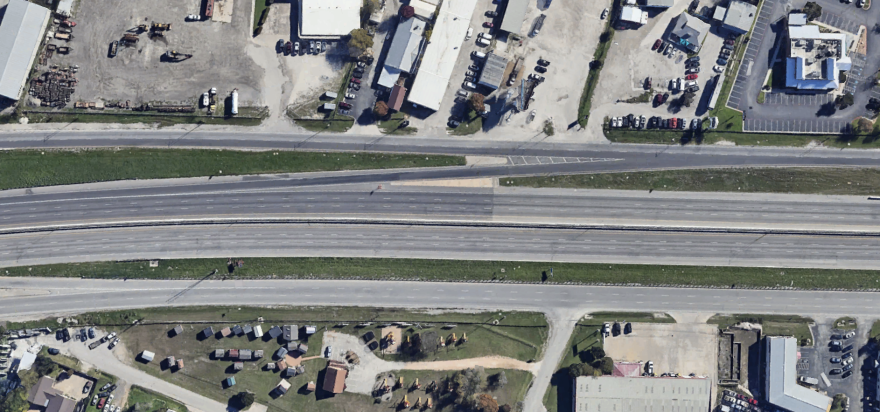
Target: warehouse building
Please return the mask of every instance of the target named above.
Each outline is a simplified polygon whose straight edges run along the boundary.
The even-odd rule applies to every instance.
[[[362,0],[299,0],[300,8],[298,33],[300,38],[307,39],[338,39],[349,34],[352,30],[360,28],[360,12],[362,5]]]
[[[757,14],[757,7],[749,3],[738,0],[732,0],[725,12],[725,16],[723,22],[723,28],[739,34],[744,34],[750,31]]]
[[[479,77],[478,84],[495,89],[499,88],[503,80],[504,73],[508,64],[507,59],[494,53],[489,53],[486,58],[484,65]]]
[[[400,22],[397,27],[391,44],[388,50],[378,82],[379,85],[388,88],[393,88],[402,73],[410,73],[421,52],[424,39],[423,34],[426,24],[424,21],[414,18],[410,18]]]
[[[0,26],[0,96],[15,100],[19,100],[26,86],[30,69],[37,54],[50,16],[50,10],[24,0],[10,0],[8,4]]]
[[[786,82],[785,87],[801,90],[826,91],[835,90],[840,87],[840,71],[849,71],[852,67],[852,60],[847,54],[847,39],[844,33],[822,33],[817,25],[800,25],[795,23],[796,19],[790,19],[788,28],[789,36],[789,55],[786,60]]]
[[[646,0],[643,6],[647,8],[658,8],[667,9],[673,6],[675,0]]]
[[[670,411],[683,412],[708,412],[711,407],[711,382],[705,378],[659,378],[651,377],[584,376],[575,378],[573,389],[573,412],[598,412],[619,411],[642,412]]]
[[[426,48],[420,65],[419,70],[408,97],[410,103],[435,111],[439,110],[443,98],[447,89],[460,53],[462,43],[470,26],[470,20],[476,6],[476,0],[447,0],[442,3],[432,31],[430,44]]]
[[[514,34],[520,35],[525,17],[528,8],[529,0],[508,0],[501,25],[499,30]]]
[[[766,399],[775,406],[794,412],[827,412],[831,409],[832,399],[822,394],[797,384],[797,360],[798,354],[796,337],[766,337],[765,342],[766,347],[765,366],[765,389]]]

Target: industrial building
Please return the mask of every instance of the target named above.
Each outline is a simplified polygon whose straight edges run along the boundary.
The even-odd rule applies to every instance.
[[[648,18],[648,13],[643,11],[639,8],[635,6],[623,6],[621,10],[620,20],[626,22],[634,24],[641,25],[647,24]]]
[[[461,46],[471,22],[470,20],[476,6],[476,0],[447,0],[442,3],[432,31],[431,42],[426,48],[415,80],[408,97],[410,103],[435,111],[439,110],[443,98],[447,89],[461,50]]]
[[[778,407],[794,412],[828,412],[832,404],[832,398],[797,384],[797,362],[798,354],[796,337],[766,337],[765,342],[766,347],[765,366],[765,393],[767,401]]]
[[[682,13],[671,21],[672,27],[669,36],[669,41],[684,48],[689,52],[694,53],[698,53],[703,42],[710,30],[710,25],[686,13]]]
[[[505,58],[494,53],[489,53],[487,56],[478,80],[478,84],[484,86],[494,89],[498,89],[503,81],[504,74],[508,64],[508,60]]]
[[[722,27],[738,34],[744,34],[749,32],[754,21],[757,15],[757,7],[749,3],[738,0],[732,0],[725,10],[725,15],[723,21]]]
[[[50,10],[25,0],[10,0],[8,4],[0,26],[0,96],[15,100],[19,100],[26,85],[31,67],[40,47],[50,15]]]
[[[520,35],[527,10],[529,2],[528,0],[508,0],[505,9],[502,22],[499,30],[514,34]]]
[[[299,18],[298,33],[300,38],[307,39],[338,39],[349,34],[352,30],[360,28],[360,11],[363,4],[361,0],[299,0]]]
[[[410,74],[421,52],[424,41],[423,35],[426,25],[425,21],[415,18],[409,18],[399,22],[391,44],[389,48],[379,77],[378,84],[384,87],[389,88],[393,88],[402,73]]]
[[[847,54],[847,44],[846,35],[842,33],[822,33],[816,25],[796,24],[801,19],[789,19],[788,31],[789,35],[789,55],[786,60],[786,80],[785,87],[801,90],[827,91],[836,90],[840,85],[839,72],[851,70],[852,65],[851,59]]]
[[[415,14],[416,15],[421,17],[428,21],[433,20],[437,5],[436,2],[433,3],[421,0],[410,0],[409,5],[413,7]]]
[[[573,386],[573,412],[598,412],[619,411],[642,412],[670,411],[683,412],[708,412],[711,407],[711,382],[705,378],[670,378],[603,376],[598,377],[583,376],[575,378]]]
[[[650,8],[662,8],[666,9],[672,7],[674,3],[674,0],[645,0],[643,7]]]

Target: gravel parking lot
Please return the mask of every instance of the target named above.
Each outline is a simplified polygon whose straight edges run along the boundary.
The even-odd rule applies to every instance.
[[[231,24],[208,21],[185,22],[187,14],[199,14],[201,5],[200,0],[145,0],[121,3],[113,0],[89,0],[79,2],[74,19],[78,24],[73,30],[74,39],[69,43],[73,50],[67,57],[56,56],[49,60],[53,64],[79,66],[78,84],[72,100],[131,100],[132,104],[150,101],[194,101],[204,92],[215,86],[222,97],[236,87],[243,105],[259,100],[263,73],[246,52],[252,21],[252,4],[247,1],[236,0]],[[136,47],[120,47],[115,58],[108,57],[110,43],[141,24],[149,25],[153,22],[171,24],[171,30],[163,37],[151,41],[147,33],[142,33]],[[195,55],[190,59],[178,63],[161,62],[160,58],[168,49]]]

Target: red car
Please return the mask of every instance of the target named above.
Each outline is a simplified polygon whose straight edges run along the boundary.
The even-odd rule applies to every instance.
[[[686,80],[694,80],[698,78],[698,74],[691,74],[686,76]]]
[[[658,49],[662,43],[662,41],[661,39],[657,39],[653,45],[651,50],[653,51]]]
[[[351,109],[351,104],[344,102],[339,102],[339,106],[344,109]]]
[[[735,41],[731,39],[728,39],[724,41],[724,44],[729,45],[734,45],[735,43]]]
[[[107,400],[107,398],[101,398],[99,402],[98,401],[97,409],[99,410],[103,409],[104,406]]]
[[[361,80],[356,78],[351,78],[351,82],[353,83],[360,84],[361,82]]]
[[[484,27],[488,28],[492,28],[494,27],[493,23],[489,22],[484,22]]]
[[[678,125],[677,118],[671,118],[669,122],[669,127],[675,129],[673,128],[678,128]]]
[[[665,101],[665,99],[663,95],[658,93],[655,97],[655,103],[658,105],[663,104]]]

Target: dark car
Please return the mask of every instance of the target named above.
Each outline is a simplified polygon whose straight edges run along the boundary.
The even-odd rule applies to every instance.
[[[668,101],[669,97],[670,96],[668,92],[663,94],[663,100],[664,102]]]
[[[358,79],[362,78],[364,74],[360,72],[355,72],[351,75],[355,78],[359,78]]]
[[[52,355],[56,355],[60,353],[60,351],[58,349],[54,348],[49,348],[48,351],[48,353]]]
[[[728,39],[724,41],[725,46],[726,45],[733,45],[735,44],[735,40],[732,39]]]
[[[662,104],[663,102],[663,95],[658,93],[655,97],[654,100],[655,107],[656,106],[658,106]]]
[[[701,88],[697,85],[693,85],[695,86],[687,87],[689,88],[685,89],[685,92],[690,93],[695,93],[699,91],[700,89]]]
[[[63,341],[66,342],[71,338],[70,334],[69,329],[65,328],[63,330]]]
[[[614,336],[618,336],[621,332],[621,327],[619,323],[617,322],[615,322],[612,326],[612,335]]]
[[[663,41],[662,40],[657,50],[658,53],[663,53],[667,46],[667,43]]]
[[[623,127],[629,127],[630,125],[629,119],[627,117],[623,117],[622,119]]]
[[[96,335],[95,332],[94,328],[89,328],[88,333],[90,339],[94,339]]]
[[[550,65],[550,62],[546,60],[542,59],[539,59],[537,63],[538,65],[546,67]]]
[[[651,77],[647,77],[644,83],[644,87],[646,90],[650,90],[652,87],[652,79]]]
[[[339,106],[344,109],[351,109],[352,107],[352,105],[348,103],[344,102],[339,102]]]
[[[368,347],[370,351],[374,351],[379,348],[379,343],[375,341],[372,341],[368,346]]]
[[[852,364],[848,364],[842,368],[842,372],[843,370],[844,372],[852,370],[854,367],[854,365]]]
[[[276,44],[276,48],[277,52],[283,52],[285,43],[283,39],[279,39],[277,43]]]
[[[700,57],[699,56],[695,56],[690,58],[689,58],[685,61],[687,65],[687,63],[698,62],[700,61]]]
[[[373,331],[369,331],[363,335],[362,339],[363,339],[365,343],[370,341],[374,339],[375,337],[375,335]]]
[[[497,12],[495,11],[488,11],[484,14],[488,17],[497,17]]]
[[[83,394],[87,394],[91,390],[93,382],[91,381],[87,381],[87,382],[84,386],[82,392]]]
[[[721,66],[725,66],[728,64],[728,60],[723,58],[719,58],[717,61],[717,64]]]
[[[494,24],[490,22],[484,22],[483,26],[487,28],[493,28],[494,26]]]
[[[656,50],[661,47],[662,43],[663,43],[661,39],[657,39],[653,45],[651,50]]]
[[[452,119],[448,121],[448,126],[451,128],[457,128],[460,124],[460,122],[455,120],[452,120]]]
[[[111,58],[116,56],[117,55],[118,45],[119,41],[114,41],[110,43],[110,49],[108,54]]]
[[[849,352],[853,350],[854,348],[854,346],[853,345],[849,345],[845,347],[840,351],[845,352]]]
[[[361,90],[360,89],[360,86],[357,84],[352,83],[352,84],[349,85],[350,89],[357,91]]]
[[[669,119],[663,119],[662,122],[662,128],[666,129],[669,128]]]
[[[468,69],[475,72],[480,70],[480,67],[474,64],[469,66]]]
[[[627,117],[627,118],[631,124],[632,123],[633,123],[634,116],[633,114],[629,114]]]
[[[354,72],[357,73],[363,73],[365,72],[364,68],[358,67],[354,69]]]
[[[288,41],[285,45],[285,55],[289,55],[292,54],[293,48],[292,42]]]
[[[57,329],[59,330],[56,330],[56,335],[55,333],[56,340],[62,340],[63,338],[63,333],[61,329]]]
[[[535,69],[536,72],[541,73],[546,73],[547,71],[547,69],[545,67],[541,66],[536,66]]]
[[[625,324],[624,329],[624,334],[628,334],[632,333],[632,326],[629,322]],[[651,119],[654,120],[654,118]]]
[[[841,378],[844,379],[848,378],[848,377],[852,376],[853,372],[851,371],[846,371],[846,372],[842,374]]]

